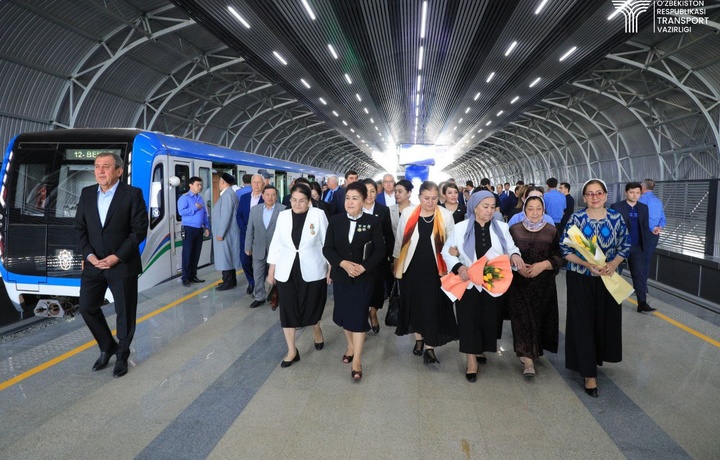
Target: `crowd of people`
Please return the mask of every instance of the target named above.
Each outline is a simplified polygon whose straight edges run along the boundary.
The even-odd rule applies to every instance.
[[[557,353],[559,322],[556,274],[566,268],[567,285],[566,366],[580,373],[586,393],[597,398],[597,365],[621,360],[620,305],[608,292],[602,281],[628,263],[638,300],[638,312],[655,310],[647,304],[647,269],[657,236],[664,225],[662,205],[653,207],[660,215],[655,217],[641,201],[641,195],[654,204],[653,181],[627,184],[625,199],[606,208],[607,188],[603,180],[591,179],[582,186],[583,207],[576,211],[569,184],[550,177],[543,186],[518,182],[513,190],[508,182],[493,187],[487,178],[476,188],[469,180],[462,189],[452,180],[443,183],[423,182],[415,194],[412,182],[385,174],[381,181],[361,180],[353,170],[346,172],[344,186],[332,175],[323,186],[301,178],[294,181],[286,201],[289,210],[275,209],[275,187],[265,185],[257,204],[269,193],[263,212],[250,210],[252,230],[244,232],[247,256],[267,253],[266,258],[255,264],[254,289],[264,295],[263,274],[269,284],[277,284],[280,297],[280,316],[288,350],[280,365],[287,368],[301,359],[295,341],[298,328],[313,326],[314,348],[321,350],[324,344],[320,323],[327,299],[328,285],[333,285],[334,304],[333,321],[344,330],[347,345],[341,361],[350,364],[352,379],[362,380],[362,352],[367,332],[380,333],[378,314],[397,279],[400,289],[396,335],[414,335],[413,353],[427,364],[439,364],[438,348],[456,340],[466,360],[466,380],[476,382],[479,366],[488,362],[487,353],[496,353],[504,319],[510,319],[515,352],[522,365],[522,376],[534,377],[535,363],[546,352]],[[502,295],[481,289],[482,283],[470,276],[473,264],[483,257],[491,258],[506,254],[514,269],[511,285]],[[607,256],[604,266],[588,260],[565,242],[572,226]],[[469,282],[463,298],[455,298],[442,289],[442,276],[452,273]],[[258,231],[262,236],[262,249],[253,249]],[[256,296],[251,308],[262,304],[264,298]]]
[[[395,335],[414,335],[413,353],[429,365],[440,364],[438,348],[456,340],[466,361],[465,379],[476,382],[479,366],[488,363],[488,353],[496,352],[504,319],[510,319],[514,349],[526,378],[536,376],[535,363],[546,352],[557,353],[559,329],[558,299],[555,276],[565,268],[567,299],[565,354],[567,368],[579,372],[587,395],[598,398],[597,367],[606,362],[619,362],[622,358],[620,301],[609,292],[603,279],[616,274],[627,262],[638,301],[638,312],[654,311],[647,302],[647,281],[652,254],[665,223],[662,202],[653,194],[654,182],[650,179],[625,185],[625,198],[607,207],[608,189],[602,179],[589,179],[582,187],[581,196],[585,206],[576,210],[569,184],[550,177],[544,187],[518,182],[512,191],[509,182],[495,187],[485,178],[477,188],[469,180],[462,189],[452,180],[438,185],[428,180],[421,184],[415,196],[413,182],[386,174],[381,181],[359,180],[356,171],[347,171],[343,187],[334,175],[322,186],[302,178],[295,179],[283,203],[278,203],[278,192],[263,170],[243,177],[244,188],[235,187],[235,177],[225,172],[218,179],[220,194],[212,209],[211,222],[201,196],[202,182],[197,176],[188,179],[189,191],[177,201],[184,228],[182,284],[203,283],[197,277],[197,263],[203,238],[212,233],[215,267],[223,276],[216,290],[229,290],[237,287],[237,270],[244,269],[254,309],[266,303],[267,284],[278,291],[280,320],[288,350],[280,365],[286,369],[301,360],[297,345],[297,329],[312,326],[315,350],[323,350],[324,340],[321,324],[330,284],[334,295],[333,323],[342,328],[348,345],[340,360],[350,366],[353,381],[363,379],[362,356],[367,332],[380,333],[378,314],[395,282],[400,285]],[[112,243],[96,241],[96,227],[104,225],[104,214],[117,189],[123,163],[111,154],[98,156],[95,173],[99,184],[84,191],[82,205],[76,219],[83,252],[87,260],[81,285],[80,310],[98,342],[102,354],[92,369],[104,369],[113,353],[119,356],[114,375],[124,376],[134,328],[137,285],[114,285],[111,280],[134,274],[138,267],[128,265],[137,251],[143,229],[138,216],[143,200],[127,200],[128,235]],[[505,258],[512,267],[512,279],[502,291],[492,293],[474,271],[478,261]],[[119,318],[128,323],[118,327],[118,345],[99,316],[98,293],[109,285],[115,295]],[[442,280],[451,275],[464,282],[462,294],[450,294]],[[577,249],[576,241],[592,252],[605,254],[602,264]]]

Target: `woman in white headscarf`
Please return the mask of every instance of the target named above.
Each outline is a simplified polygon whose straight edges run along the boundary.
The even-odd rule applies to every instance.
[[[490,259],[503,254],[509,255],[513,264],[518,267],[525,266],[520,253],[509,233],[507,224],[495,218],[496,202],[494,194],[484,190],[473,193],[467,206],[466,220],[456,224],[442,250],[442,255],[448,267],[465,281],[469,280],[468,269],[474,262],[484,256]],[[477,381],[478,363],[486,361],[485,352],[497,352],[498,324],[498,300],[483,290],[481,286],[471,282],[463,296],[456,303],[456,309],[459,333],[460,352],[467,355],[466,379],[471,382]]]

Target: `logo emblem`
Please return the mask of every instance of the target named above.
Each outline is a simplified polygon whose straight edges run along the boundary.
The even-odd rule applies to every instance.
[[[650,0],[611,0],[616,10],[608,19],[611,19],[618,14],[622,14],[625,19],[625,33],[637,33],[638,29],[638,17],[647,10],[653,2]]]
[[[73,255],[71,251],[67,250],[60,250],[57,257],[58,259],[59,265],[61,269],[66,271],[72,268],[73,259]]]

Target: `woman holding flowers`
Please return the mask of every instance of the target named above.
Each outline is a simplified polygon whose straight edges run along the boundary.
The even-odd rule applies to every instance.
[[[395,334],[404,335],[414,331],[416,340],[413,352],[416,356],[423,356],[425,364],[439,363],[433,349],[458,338],[457,324],[454,315],[452,303],[441,291],[440,277],[448,271],[440,252],[455,224],[450,211],[438,206],[439,187],[433,182],[425,180],[419,188],[420,205],[405,208],[398,223],[394,252],[394,272],[396,278],[401,279],[399,321]],[[428,348],[423,352],[425,344]]]
[[[559,244],[561,232],[542,218],[545,211],[543,198],[537,196],[529,196],[523,204],[524,220],[510,227],[510,234],[523,255],[525,266],[519,266],[508,294],[508,303],[513,335],[514,350],[524,365],[523,375],[527,377],[535,376],[534,361],[543,355],[543,349],[557,354],[558,342],[558,303],[555,277],[563,263]]]
[[[513,264],[518,267],[524,267],[524,262],[508,230],[507,224],[494,218],[496,203],[494,193],[484,190],[473,193],[468,203],[466,220],[457,224],[444,246],[442,254],[447,266],[464,281],[468,281],[470,277],[469,270],[473,263],[484,256],[491,259],[504,254],[509,255]],[[484,352],[497,352],[498,324],[498,298],[482,289],[482,283],[469,283],[467,289],[457,301],[456,306],[459,334],[460,352],[467,355],[466,379],[471,382],[476,381],[479,362],[485,362]],[[483,281],[491,281],[496,275],[485,271]]]
[[[582,188],[583,198],[588,207],[572,214],[563,235],[561,246],[562,254],[568,262],[567,273],[566,368],[577,371],[583,376],[585,393],[593,397],[598,397],[597,378],[597,366],[606,362],[620,362],[622,358],[621,327],[621,305],[612,297],[601,278],[613,275],[622,261],[629,256],[630,244],[628,231],[620,213],[604,207],[607,200],[607,187],[601,179],[590,179]],[[605,262],[594,262],[595,258],[588,257],[590,253],[600,255],[599,249],[605,255]],[[569,243],[582,245],[583,251],[571,247]],[[569,241],[569,232],[577,241]],[[573,226],[580,231],[575,234]]]

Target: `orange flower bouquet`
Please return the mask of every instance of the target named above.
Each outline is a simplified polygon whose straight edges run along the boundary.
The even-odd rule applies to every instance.
[[[606,256],[597,244],[597,236],[593,236],[592,239],[588,239],[575,224],[568,229],[568,237],[561,243],[564,245],[576,250],[584,260],[600,268],[606,266]],[[634,292],[633,287],[621,276],[616,272],[609,276],[600,276],[605,286],[617,303],[621,303]]]
[[[509,256],[503,254],[488,261],[487,257],[483,256],[471,265],[468,270],[469,280],[464,282],[459,274],[449,273],[441,278],[442,288],[448,297],[454,301],[462,298],[470,283],[480,287],[494,297],[498,297],[506,292],[510,285],[512,280],[512,272]]]

